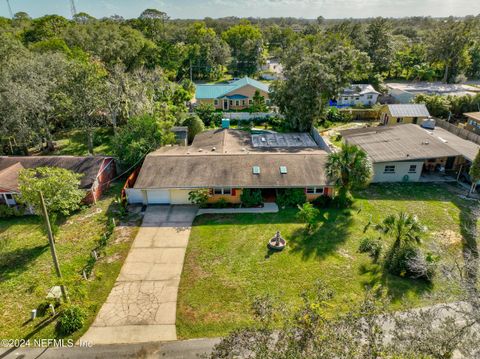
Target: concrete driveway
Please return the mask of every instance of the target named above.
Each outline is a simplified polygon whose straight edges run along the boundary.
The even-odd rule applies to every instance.
[[[175,323],[177,294],[187,245],[192,223],[198,209],[193,206],[149,206],[146,211],[143,222],[114,286],[92,325],[87,332],[81,339],[96,344],[114,344],[177,340]]]

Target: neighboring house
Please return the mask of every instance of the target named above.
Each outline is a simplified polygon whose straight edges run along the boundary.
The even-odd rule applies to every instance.
[[[474,95],[480,92],[480,88],[474,86],[463,84],[447,84],[439,82],[417,82],[415,83],[387,83],[386,86],[390,95],[394,98],[395,102],[402,104],[406,104],[411,103],[416,96],[420,94],[434,95],[451,96],[455,96]]]
[[[402,182],[419,181],[421,177],[425,181],[439,179],[429,175],[436,174],[450,174],[454,180],[460,173],[465,173],[478,152],[480,146],[470,141],[461,138],[441,128],[425,129],[413,123],[400,126],[382,127],[372,127],[340,131],[346,143],[357,145],[367,153],[373,164],[374,173],[373,182]]]
[[[273,80],[282,79],[283,77],[283,65],[276,59],[268,59],[265,64],[260,68],[263,72],[261,75],[262,79],[269,80]]]
[[[377,100],[380,93],[374,89],[372,85],[368,84],[354,84],[347,88],[345,88],[332,105],[341,106],[354,106],[358,105],[371,106],[377,103]]]
[[[392,105],[386,105],[381,108],[379,115],[380,121],[385,125],[408,124],[408,123],[417,124],[422,124],[423,120],[428,119],[430,116],[429,112],[427,108],[424,104],[396,104]]]
[[[194,101],[194,104],[208,103],[214,105],[216,109],[220,109],[224,111],[233,110],[241,110],[250,107],[253,103],[253,97],[257,89],[265,99],[267,106],[270,102],[269,97],[269,87],[268,85],[250,78],[246,77],[227,84],[203,85],[196,85],[196,92]]]
[[[0,156],[0,204],[6,204],[10,206],[16,206],[15,196],[20,194],[18,180],[19,174],[21,170],[26,168],[49,167],[57,167],[67,169],[82,175],[80,182],[80,188],[86,191],[84,202],[89,203],[95,202],[109,185],[111,180],[115,175],[115,164],[113,159],[109,157],[95,156],[84,157],[64,156]]]
[[[241,192],[247,188],[261,189],[265,201],[275,201],[277,190],[289,188],[300,188],[306,192],[308,200],[312,200],[323,194],[331,195],[334,191],[326,176],[325,170],[328,154],[320,148],[311,136],[305,133],[269,133],[251,134],[245,131],[228,129],[218,129],[199,133],[189,147],[167,146],[149,154],[145,159],[133,188],[126,188],[128,203],[157,204],[189,204],[189,191],[202,188],[210,189],[210,202],[215,202],[221,199],[231,203],[240,203]]]
[[[465,125],[465,129],[480,135],[480,112],[472,112],[470,113],[464,113],[464,114],[468,119],[466,124]]]

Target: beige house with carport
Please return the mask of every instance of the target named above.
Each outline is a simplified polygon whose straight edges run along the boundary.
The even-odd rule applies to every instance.
[[[478,152],[480,146],[470,141],[461,138],[441,128],[425,129],[418,125],[409,124],[387,127],[372,127],[340,131],[346,143],[357,145],[367,153],[373,164],[374,176],[372,182],[402,182],[433,181],[438,180],[439,175],[450,175],[449,179],[456,180],[458,176],[466,171]]]
[[[187,147],[174,146],[161,148],[146,157],[136,181],[132,188],[126,188],[128,203],[155,204],[190,204],[189,194],[192,190],[205,188],[210,190],[209,202],[216,202],[222,199],[230,203],[240,203],[240,195],[245,188],[260,189],[265,202],[274,201],[279,190],[290,188],[300,188],[304,190],[308,199],[312,200],[321,195],[333,195],[333,187],[326,176],[324,168],[329,154],[321,149],[309,134],[301,133],[279,134],[251,134],[245,131],[229,129],[209,130],[197,135],[191,145]]]

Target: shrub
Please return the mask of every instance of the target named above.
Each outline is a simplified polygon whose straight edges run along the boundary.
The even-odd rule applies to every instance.
[[[291,189],[279,190],[277,196],[277,203],[281,208],[290,207],[296,207],[306,202],[306,195],[304,189],[296,188],[295,189]]]
[[[85,318],[86,320],[86,315],[85,311],[81,308],[75,305],[71,305],[66,308],[61,312],[58,323],[58,331],[62,334],[69,335],[82,328],[84,324]]]
[[[298,205],[299,212],[297,212],[296,217],[303,222],[307,224],[306,228],[307,232],[310,232],[316,227],[317,223],[316,219],[320,213],[320,211],[314,207],[311,203],[307,202],[305,202],[302,206]]]
[[[377,262],[380,256],[382,249],[382,243],[380,239],[374,239],[367,237],[366,237],[361,240],[358,251],[361,253],[366,253],[376,262]]]
[[[426,256],[420,249],[412,246],[404,246],[394,250],[395,249],[390,249],[385,258],[384,265],[388,272],[394,275],[416,279],[423,279],[429,281],[431,281],[435,273],[437,259],[430,254]]]
[[[313,203],[316,207],[321,208],[331,208],[333,204],[333,198],[327,195],[321,195],[313,200]]]
[[[189,192],[189,196],[188,198],[191,203],[198,205],[203,208],[207,203],[210,195],[210,193],[209,189],[197,189]]]
[[[255,207],[261,205],[263,201],[261,190],[257,189],[244,189],[240,197],[243,206],[248,207]]]
[[[23,216],[25,211],[23,207],[18,208],[14,207],[10,207],[6,205],[0,205],[0,218],[9,218]]]
[[[223,198],[220,198],[217,202],[213,204],[213,207],[218,208],[226,208],[228,206],[228,202]]]

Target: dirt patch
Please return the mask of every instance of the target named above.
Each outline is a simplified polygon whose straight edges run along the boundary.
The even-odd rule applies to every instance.
[[[111,263],[117,261],[121,259],[121,255],[118,253],[116,253],[113,255],[105,258],[105,262],[107,263]]]
[[[439,232],[435,232],[433,233],[433,237],[439,240],[439,242],[447,245],[455,245],[461,243],[463,239],[461,235],[458,233],[452,230],[446,230]]]
[[[115,244],[126,242],[131,238],[131,235],[132,227],[128,227],[118,226],[115,229],[114,234],[114,238],[115,238],[113,242]]]

